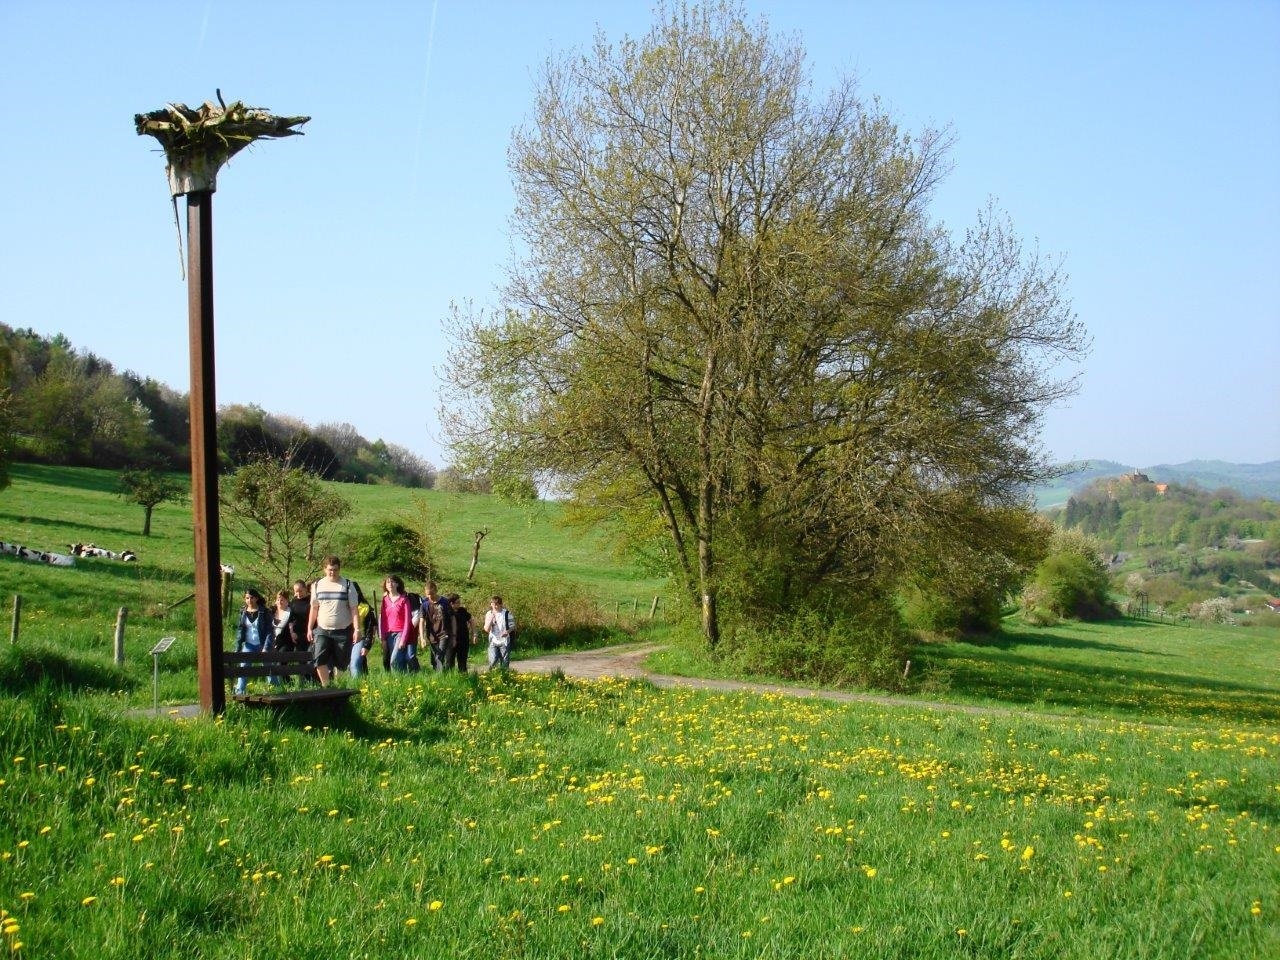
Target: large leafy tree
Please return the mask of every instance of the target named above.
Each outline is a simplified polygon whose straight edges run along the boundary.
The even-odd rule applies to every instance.
[[[458,392],[479,406],[449,418],[466,429],[454,439],[473,467],[535,476],[586,505],[625,518],[631,536],[663,535],[662,555],[700,613],[706,639],[718,642],[724,603],[731,618],[776,610],[780,604],[854,597],[890,590],[924,542],[943,549],[951,538],[949,504],[964,503],[966,512],[1014,506],[1024,485],[1043,475],[1035,434],[1043,408],[1072,387],[1050,374],[1052,362],[1084,348],[1054,269],[1025,254],[1000,219],[987,212],[960,241],[927,218],[927,203],[946,166],[947,138],[931,130],[912,136],[847,83],[813,101],[803,51],[724,5],[663,8],[648,35],[549,61],[540,79],[533,120],[514,136],[510,154],[517,195],[513,226],[525,253],[512,267],[503,310],[494,317],[459,311],[458,334],[473,347],[452,370]]]

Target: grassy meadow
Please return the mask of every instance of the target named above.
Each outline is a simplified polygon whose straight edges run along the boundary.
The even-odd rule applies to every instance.
[[[1160,723],[1247,723],[1280,728],[1280,615],[1271,624],[1242,627],[1210,624],[1128,619],[1096,623],[1065,621],[1046,627],[1028,625],[1009,617],[1001,635],[940,643],[925,642],[915,647],[905,689],[920,698],[1059,714],[1101,715]],[[656,671],[719,678],[738,676],[732,658],[712,659],[693,640],[677,635],[666,649],[650,657],[649,664]]]
[[[0,501],[0,537],[47,549],[79,539],[139,550],[140,564],[85,560],[67,571],[0,557],[2,595],[25,595],[21,640],[0,650],[0,936],[11,957],[194,958],[534,957],[1268,958],[1280,955],[1280,685],[1276,630],[1133,623],[1007,629],[998,639],[917,647],[909,691],[920,701],[896,706],[657,688],[641,681],[580,681],[529,674],[371,676],[342,718],[231,709],[220,719],[152,715],[150,645],[168,630],[180,643],[162,659],[161,699],[187,699],[194,691],[188,604],[162,618],[144,611],[189,592],[190,508],[162,507],[149,542],[140,540],[141,511],[112,497],[112,474],[20,466]],[[620,564],[587,532],[557,528],[552,507],[529,513],[481,498],[431,499],[432,508],[452,513],[441,569],[464,573],[479,510],[492,510],[479,575],[505,588],[547,570],[589,596],[646,601],[659,587]],[[358,488],[357,521],[410,509],[407,490]],[[694,673],[724,670],[667,629],[672,646],[655,665]],[[124,668],[111,664],[111,629],[116,605],[137,605]],[[374,584],[378,572],[350,571]]]
[[[35,642],[46,641],[61,648],[111,654],[118,609],[127,607],[126,660],[145,672],[145,685],[134,685],[135,698],[151,703],[151,660],[146,654],[162,636],[178,637],[173,649],[160,660],[162,700],[196,699],[193,604],[181,602],[192,593],[192,525],[190,504],[162,504],[155,509],[150,538],[141,538],[143,509],[116,496],[117,474],[112,471],[19,464],[11,468],[12,487],[0,493],[0,539],[44,551],[67,552],[68,544],[87,541],[117,552],[127,548],[138,552],[139,563],[84,557],[71,568],[57,568],[0,555],[0,594],[7,609],[16,593],[22,597],[20,636]],[[607,537],[598,531],[564,526],[560,504],[541,503],[528,507],[512,506],[486,496],[408,490],[391,486],[336,484],[330,486],[352,502],[352,513],[318,549],[317,560],[330,549],[340,552],[350,536],[380,519],[397,519],[431,528],[433,553],[442,591],[461,593],[473,612],[485,610],[489,594],[500,591],[525,624],[526,647],[556,643],[551,626],[564,618],[596,623],[603,638],[613,626],[647,618],[654,596],[662,593],[662,581],[645,575],[617,557]],[[237,568],[231,616],[238,612],[241,589],[255,585],[270,597],[279,586],[244,579],[253,557],[223,528],[222,561]],[[361,583],[370,595],[389,571],[366,570],[348,563],[342,572]],[[475,530],[489,530],[482,543],[474,583],[466,583]],[[539,630],[538,615],[549,625]],[[318,569],[297,575],[319,575]]]

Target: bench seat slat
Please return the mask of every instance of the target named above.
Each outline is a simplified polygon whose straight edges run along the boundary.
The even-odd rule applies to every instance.
[[[225,650],[221,653],[225,676],[229,682],[237,678],[294,677],[312,677],[315,671],[309,651],[277,650],[235,652]],[[232,700],[243,705],[282,708],[294,705],[329,705],[335,712],[360,692],[354,688],[312,686],[294,689],[238,694],[233,694]]]

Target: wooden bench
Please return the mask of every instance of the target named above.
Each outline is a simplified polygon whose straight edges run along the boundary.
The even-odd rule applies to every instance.
[[[225,679],[230,682],[242,677],[248,679],[274,677],[314,678],[314,668],[310,653],[305,650],[271,650],[254,652],[222,651],[222,659]],[[232,700],[247,706],[261,706],[280,709],[292,706],[306,706],[327,707],[336,712],[360,692],[356,689],[344,687],[323,687],[317,686],[298,686],[286,689],[274,687],[268,692],[233,694]]]

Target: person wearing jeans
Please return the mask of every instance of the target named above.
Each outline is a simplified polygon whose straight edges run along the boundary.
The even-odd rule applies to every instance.
[[[511,647],[516,629],[515,621],[510,611],[504,607],[502,597],[496,595],[491,598],[490,607],[485,616],[484,629],[488,637],[488,662],[491,670],[496,664],[505,670],[509,668]]]
[[[264,598],[256,589],[248,589],[243,597],[245,605],[240,615],[237,630],[237,652],[260,652],[266,649],[272,649],[274,645],[274,627],[271,614],[266,610]],[[237,678],[234,690],[235,695],[244,695],[247,690],[247,678],[242,676]],[[278,677],[273,676],[268,679],[275,686],[281,682]]]
[[[383,585],[385,593],[381,603],[381,615],[379,619],[379,628],[384,648],[387,652],[386,664],[391,671],[404,672],[408,669],[408,662],[411,652],[414,627],[410,600],[404,590],[403,580],[394,574],[386,578]]]

